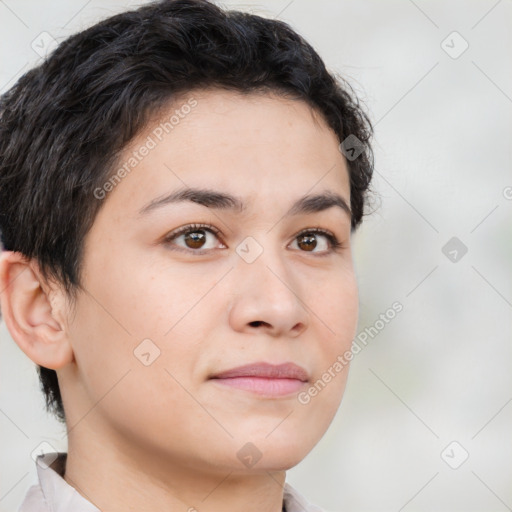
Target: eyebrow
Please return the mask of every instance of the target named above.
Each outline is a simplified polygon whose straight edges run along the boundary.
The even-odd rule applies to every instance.
[[[155,199],[151,201],[139,210],[139,215],[142,216],[161,207],[171,204],[188,201],[196,203],[212,209],[223,210],[229,210],[240,213],[246,211],[246,205],[241,198],[233,195],[209,189],[194,188],[186,187],[173,192],[167,195]],[[338,207],[347,214],[350,220],[352,216],[350,207],[345,199],[338,194],[331,191],[323,191],[322,193],[311,195],[305,195],[294,202],[284,217],[321,212],[332,207]]]

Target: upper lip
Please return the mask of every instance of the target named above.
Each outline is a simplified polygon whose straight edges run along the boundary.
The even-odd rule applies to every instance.
[[[255,377],[280,379],[296,379],[305,382],[309,380],[309,375],[305,369],[293,363],[287,363],[276,365],[264,362],[259,362],[231,369],[215,374],[210,378],[224,378],[247,377]]]

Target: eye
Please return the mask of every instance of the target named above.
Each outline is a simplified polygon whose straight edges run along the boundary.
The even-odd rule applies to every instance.
[[[334,234],[321,228],[311,228],[301,232],[295,237],[294,242],[296,242],[298,247],[302,249],[302,252],[321,253],[318,255],[326,255],[331,253],[342,247],[342,245]],[[320,247],[320,251],[315,251],[316,247]],[[318,242],[319,238],[322,242]]]
[[[201,254],[215,248],[211,246],[211,239],[219,236],[219,231],[211,225],[201,224],[191,224],[178,229],[169,234],[164,240],[165,243],[172,243],[177,246],[179,250]],[[184,245],[176,244],[174,243],[181,239]]]
[[[215,249],[215,242],[211,239],[219,238],[220,232],[213,226],[206,224],[191,224],[182,227],[172,232],[165,237],[164,242],[170,245],[174,245],[176,250],[197,254],[201,254],[209,252]],[[334,234],[322,228],[316,227],[304,230],[295,236],[294,242],[301,252],[308,252],[320,256],[328,255],[342,247],[342,245]],[[227,248],[222,242],[220,248]]]

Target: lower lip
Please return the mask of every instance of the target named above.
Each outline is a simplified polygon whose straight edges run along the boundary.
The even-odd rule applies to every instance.
[[[299,391],[304,386],[305,382],[296,379],[276,378],[250,377],[235,377],[233,378],[222,378],[212,379],[214,382],[231,387],[255,393],[260,395],[275,396],[285,396]]]

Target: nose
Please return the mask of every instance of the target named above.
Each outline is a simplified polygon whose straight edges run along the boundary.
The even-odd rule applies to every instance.
[[[297,337],[307,328],[309,320],[309,313],[302,296],[304,292],[300,287],[299,276],[294,273],[292,268],[284,262],[282,257],[266,249],[253,263],[248,263],[242,259],[238,260],[231,278],[236,291],[228,308],[231,327],[238,332],[254,333],[260,331],[274,337]]]

